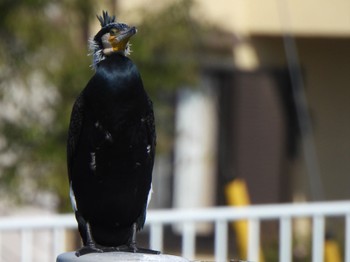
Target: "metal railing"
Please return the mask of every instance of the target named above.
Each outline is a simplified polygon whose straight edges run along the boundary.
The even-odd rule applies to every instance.
[[[191,259],[195,259],[196,239],[196,232],[195,228],[198,222],[209,222],[214,223],[215,234],[214,253],[216,262],[226,261],[228,254],[228,224],[233,221],[248,220],[248,252],[247,257],[249,261],[259,261],[260,235],[260,222],[266,220],[279,220],[279,261],[288,262],[292,261],[292,219],[300,217],[310,217],[312,221],[312,262],[319,262],[324,260],[325,219],[331,217],[343,217],[345,221],[344,248],[344,262],[350,262],[350,201],[336,201],[332,202],[308,203],[302,204],[283,204],[261,205],[234,208],[230,207],[223,207],[183,210],[174,209],[166,210],[149,210],[146,223],[150,230],[150,248],[163,251],[163,230],[165,225],[174,224],[183,224],[182,231],[182,256]],[[5,232],[14,231],[20,232],[21,236],[19,247],[21,262],[32,262],[32,247],[33,235],[36,230],[49,229],[53,234],[52,249],[52,257],[51,261],[55,261],[55,256],[64,251],[64,235],[65,229],[76,228],[77,225],[73,215],[57,215],[53,216],[29,218],[25,217],[9,217],[0,219],[0,248],[1,246],[2,236]],[[0,259],[2,254],[0,249]]]

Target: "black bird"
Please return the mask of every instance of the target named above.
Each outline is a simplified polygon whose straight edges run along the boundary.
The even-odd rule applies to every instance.
[[[142,229],[145,221],[147,207],[151,192],[152,171],[154,162],[156,139],[153,109],[152,103],[144,89],[141,77],[136,66],[127,56],[130,50],[129,40],[136,32],[136,28],[125,24],[116,22],[115,16],[109,16],[107,12],[103,12],[102,16],[97,16],[101,24],[101,29],[90,42],[90,47],[93,57],[93,66],[95,73],[76,100],[73,107],[68,135],[67,152],[67,160],[71,202],[74,210],[84,247],[77,251],[77,256],[93,252],[120,251],[155,253],[160,252],[147,249],[141,249],[136,246],[136,231]]]

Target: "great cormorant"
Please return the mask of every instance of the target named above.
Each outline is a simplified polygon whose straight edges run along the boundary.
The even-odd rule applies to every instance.
[[[95,73],[75,101],[72,112],[68,135],[67,154],[68,173],[70,185],[70,196],[84,247],[77,252],[77,256],[93,252],[119,251],[159,253],[153,250],[137,248],[136,243],[136,232],[144,226],[147,206],[150,198],[156,139],[154,117],[152,103],[144,89],[142,80],[136,66],[127,56],[130,50],[129,40],[136,32],[136,28],[116,21],[115,16],[110,16],[104,11],[102,16],[97,16],[101,24],[101,29],[89,43],[93,58],[93,66]]]

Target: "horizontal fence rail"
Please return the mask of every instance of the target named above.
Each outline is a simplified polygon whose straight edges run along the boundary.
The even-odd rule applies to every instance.
[[[228,254],[228,224],[233,221],[248,220],[248,246],[247,257],[249,261],[259,261],[260,222],[264,220],[279,220],[279,261],[287,262],[292,261],[292,219],[300,217],[310,217],[312,221],[312,262],[324,261],[325,219],[331,217],[344,217],[345,224],[344,251],[344,262],[350,262],[350,201],[335,201],[328,202],[293,204],[255,205],[244,207],[221,207],[197,209],[184,209],[152,210],[148,211],[146,224],[150,229],[150,248],[163,251],[164,226],[171,224],[182,224],[182,256],[191,259],[195,259],[196,235],[195,227],[198,222],[210,222],[214,224],[215,234],[214,253],[216,262],[226,261]],[[33,232],[40,230],[49,230],[52,234],[52,257],[51,261],[55,261],[55,257],[64,250],[64,230],[76,228],[77,224],[72,214],[67,215],[57,215],[41,217],[8,217],[0,218],[0,259],[5,251],[1,250],[1,244],[5,241],[3,237],[4,233],[13,231],[20,232],[21,241],[19,242],[20,262],[32,262],[33,252],[32,244],[33,238]]]

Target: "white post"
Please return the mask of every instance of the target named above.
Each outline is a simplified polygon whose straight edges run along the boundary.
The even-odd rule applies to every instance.
[[[160,223],[155,223],[150,225],[150,248],[154,250],[157,250],[161,252],[163,251],[163,225]]]
[[[248,253],[247,258],[248,256],[248,261],[255,261],[255,262],[259,261],[259,256],[260,236],[260,227],[259,220],[257,219],[250,219],[248,223]]]
[[[174,208],[184,209],[188,209],[211,206],[215,205],[215,192],[216,156],[215,152],[216,148],[216,134],[217,130],[216,119],[216,103],[215,96],[210,88],[200,88],[194,89],[183,89],[178,95],[178,102],[176,110],[176,118],[175,122],[176,130],[176,136],[174,148],[174,193],[173,198],[174,204]],[[210,234],[213,229],[212,224],[204,221],[196,223],[195,228],[197,234]],[[176,232],[181,231],[181,226],[176,223],[174,228]],[[202,86],[206,86],[205,82]]]
[[[31,262],[32,260],[32,231],[29,229],[23,229],[21,232],[21,262]]]
[[[227,246],[228,238],[227,233],[228,235],[227,228],[227,221],[216,221],[215,226],[215,261],[226,261],[227,259]]]
[[[287,262],[291,262],[292,255],[291,253],[292,243],[291,224],[291,218],[289,217],[282,217],[280,221],[280,235],[279,239],[280,243],[279,254],[279,261]]]
[[[325,220],[323,216],[318,215],[318,216],[313,217],[313,225],[312,254],[312,261],[314,262],[318,262],[323,261],[324,255],[324,244],[325,230],[324,228],[325,224]]]
[[[182,247],[182,255],[187,258],[190,259],[194,259],[195,249],[195,226],[194,222],[185,222],[183,225]]]
[[[0,230],[0,260],[2,260],[2,233]]]
[[[350,262],[350,214],[347,214],[345,217],[345,249],[345,262]]]
[[[53,231],[53,251],[54,257],[55,257],[61,253],[65,249],[63,248],[64,242],[64,238],[65,234],[64,229],[60,228],[54,228]]]

